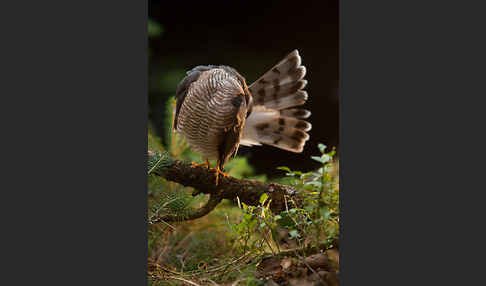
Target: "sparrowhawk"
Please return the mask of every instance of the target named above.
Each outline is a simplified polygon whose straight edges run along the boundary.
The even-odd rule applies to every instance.
[[[311,124],[304,120],[310,116],[311,112],[307,110],[293,107],[303,105],[308,97],[307,92],[303,90],[308,82],[303,79],[306,73],[305,67],[301,65],[301,59],[296,49],[248,87],[245,80],[235,69],[228,66],[218,65],[198,66],[187,72],[187,76],[179,84],[176,91],[176,103],[173,127],[175,131],[182,133],[191,147],[205,158],[209,169],[209,159],[217,159],[216,174],[216,184],[218,180],[218,173],[222,173],[224,165],[232,155],[236,155],[239,145],[251,146],[265,144],[289,151],[298,153],[303,151],[304,144],[309,138],[308,132],[311,128]]]

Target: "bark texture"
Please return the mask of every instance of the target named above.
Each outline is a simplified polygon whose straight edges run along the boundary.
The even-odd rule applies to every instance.
[[[275,213],[301,205],[301,200],[297,193],[296,189],[289,186],[273,183],[265,183],[253,180],[241,179],[230,177],[219,176],[219,182],[216,186],[216,178],[215,171],[209,169],[204,166],[195,166],[190,163],[173,159],[166,153],[159,153],[148,151],[148,172],[158,175],[166,179],[195,189],[194,196],[201,193],[209,194],[210,198],[204,206],[183,218],[171,216],[160,216],[157,220],[171,221],[196,219],[206,215],[216,207],[222,199],[227,199],[234,200],[238,197],[240,201],[248,205],[256,206],[259,205],[259,200],[262,194],[266,193],[271,200],[270,209]]]

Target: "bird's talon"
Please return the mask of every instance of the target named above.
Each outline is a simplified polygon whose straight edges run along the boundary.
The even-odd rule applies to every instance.
[[[195,167],[199,167],[203,165],[204,164],[195,163],[197,162],[192,161],[191,164],[193,166],[190,166],[194,168]]]
[[[209,170],[213,170],[215,171],[216,181],[216,185],[218,185],[219,181],[219,175],[222,175],[224,177],[230,177],[230,175],[221,170],[219,167],[215,167],[217,168],[212,168]]]
[[[230,175],[223,170],[225,169],[219,169],[218,172],[225,177],[230,177]]]

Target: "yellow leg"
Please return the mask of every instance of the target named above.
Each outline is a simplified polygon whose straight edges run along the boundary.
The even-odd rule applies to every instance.
[[[204,165],[202,164],[197,163],[193,161],[192,161],[191,163],[192,167],[198,167]]]
[[[210,169],[210,163],[208,159],[207,160],[206,158],[204,163],[197,163],[193,161],[191,163],[192,167],[196,167],[205,166],[209,169]]]
[[[210,163],[208,159],[205,159],[205,163],[202,163],[200,164],[193,161],[191,163],[192,167],[196,167],[203,166],[205,165],[209,170],[210,168]]]
[[[214,170],[215,170],[216,174],[215,173],[216,177],[216,184],[217,186],[219,181],[219,177],[220,173],[223,177],[230,177],[230,175],[224,172],[219,168],[219,163]]]
[[[218,168],[218,172],[225,177],[230,177],[230,175],[219,169]]]

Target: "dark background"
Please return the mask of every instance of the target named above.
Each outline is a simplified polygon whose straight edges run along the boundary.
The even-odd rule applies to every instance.
[[[197,65],[216,64],[224,64],[236,68],[250,84],[294,49],[298,49],[307,72],[306,78],[308,82],[306,89],[309,95],[309,99],[304,107],[313,113],[309,120],[314,125],[310,133],[310,138],[301,154],[293,153],[268,146],[247,148],[240,148],[239,155],[247,156],[258,173],[265,173],[271,176],[283,174],[275,168],[284,164],[290,168],[308,171],[319,166],[308,157],[318,154],[317,144],[322,143],[329,147],[339,147],[339,101],[338,97],[339,77],[339,43],[338,0],[306,2],[306,5],[289,5],[284,2],[261,1],[258,5],[244,8],[238,3],[217,4],[190,2],[191,9],[187,9],[189,2],[171,2],[170,10],[162,1],[150,1],[149,6],[149,18],[161,24],[163,31],[160,37],[150,39],[149,78],[149,118],[154,124],[160,136],[163,136],[163,115],[165,103],[169,96],[173,96],[178,82],[183,78],[186,71]],[[193,17],[205,15],[214,22],[210,24],[180,24],[181,20],[189,22]],[[184,18],[175,19],[170,11],[183,11]],[[176,13],[180,18],[182,13]],[[173,20],[179,20],[176,25]],[[228,14],[228,10],[235,12]],[[236,19],[240,23],[233,23]]]

